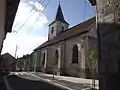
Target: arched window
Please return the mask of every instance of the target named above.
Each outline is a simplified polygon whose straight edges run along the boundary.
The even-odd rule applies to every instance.
[[[64,31],[64,26],[62,26],[62,31]]]
[[[74,45],[72,53],[72,63],[78,63],[78,46],[76,45]]]
[[[45,63],[45,53],[43,53],[43,56],[42,65],[46,64]]]
[[[59,51],[57,49],[55,52],[55,62],[54,60],[56,66],[58,63]]]
[[[51,33],[52,35],[54,31],[54,27],[52,27],[51,29]]]

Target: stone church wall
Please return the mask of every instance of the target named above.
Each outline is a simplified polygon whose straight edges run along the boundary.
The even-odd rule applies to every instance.
[[[59,50],[60,56],[59,55],[60,61],[60,66],[58,72],[60,71],[61,76],[62,75],[66,75],[80,77],[86,77],[85,71],[86,69],[86,54],[88,51],[87,52],[84,50],[93,50],[95,49],[96,51],[96,39],[94,40],[90,38],[90,39],[87,40],[89,41],[86,41],[86,38],[84,38],[84,41],[83,38],[84,37],[86,36],[84,35],[80,35],[82,36],[73,37],[61,42],[57,43],[54,44],[41,49],[39,53],[40,53],[40,59],[39,59],[40,61],[39,62],[41,70],[42,71],[48,73],[53,73],[54,69],[57,69],[58,67],[58,65],[55,66],[54,64],[55,60],[54,62],[55,52],[57,50]],[[78,46],[79,53],[78,51],[78,62],[77,64],[73,63],[72,62],[72,58],[73,46],[76,45]],[[42,61],[43,55],[42,53],[46,51],[47,53],[46,69],[45,67],[43,71],[43,69],[44,65],[42,65]],[[86,43],[87,42],[88,42],[88,46],[92,46],[91,47],[87,47],[86,44]],[[87,48],[89,49],[86,49]]]
[[[64,31],[68,29],[68,25],[64,23],[62,23],[59,21],[57,21],[57,34],[62,33],[60,32]],[[62,27],[64,27],[63,29],[62,31]]]
[[[86,54],[82,54],[81,51],[82,49],[80,48],[85,46],[82,46],[81,36],[77,36],[79,37],[74,37],[67,40],[66,43],[66,70],[67,74],[72,75],[70,76],[84,77],[85,62],[84,55]],[[78,54],[78,63],[72,63],[72,54],[73,50],[72,52],[73,48],[74,45],[78,45],[78,51],[79,49]]]
[[[47,57],[46,70],[47,73],[53,73],[54,68],[57,68],[57,64],[56,67],[54,64],[55,60],[54,62],[55,55],[55,51],[60,49],[60,45],[61,44],[57,43],[56,44],[46,47],[42,49],[41,48],[41,52],[47,51]],[[42,62],[42,56],[41,57],[41,64]],[[60,57],[61,59],[61,54]],[[42,53],[40,54],[42,55]]]
[[[55,72],[55,74],[64,75],[74,76],[79,77],[86,77],[86,61],[87,63],[86,58],[87,53],[91,50],[96,50],[97,47],[96,42],[96,37],[94,33],[94,28],[91,28],[89,32],[89,33],[84,34],[70,38],[64,41],[59,42],[49,46],[43,48],[37,51],[38,55],[37,66],[38,66],[40,71],[53,74],[51,73]],[[74,45],[77,45],[78,47],[78,63],[72,63],[72,57],[73,49]],[[58,50],[59,52],[59,56],[58,63],[57,65],[53,64],[55,63],[55,51]],[[43,53],[46,53],[46,64],[42,65],[43,59]],[[90,38],[86,39],[87,38],[86,36],[88,35],[94,38]],[[89,45],[86,45],[87,44]],[[59,72],[61,73],[58,73]]]

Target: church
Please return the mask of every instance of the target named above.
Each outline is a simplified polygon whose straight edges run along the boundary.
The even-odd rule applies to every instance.
[[[49,30],[48,37],[48,41],[47,41],[35,49],[31,55],[31,61],[32,63],[30,67],[35,69],[37,71],[54,74],[60,75],[64,75],[69,76],[86,78],[91,76],[91,73],[94,65],[92,64],[96,64],[91,62],[90,54],[93,52],[97,53],[97,42],[96,27],[95,17],[94,17],[79,24],[70,28],[69,27],[69,23],[65,20],[61,6],[60,7],[60,3],[57,10],[56,16],[52,23],[49,24]],[[96,74],[98,70],[96,68],[95,70]]]

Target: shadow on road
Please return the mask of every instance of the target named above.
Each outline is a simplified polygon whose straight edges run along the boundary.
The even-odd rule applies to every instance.
[[[6,87],[4,82],[0,82],[0,90],[6,90]]]
[[[7,80],[8,78],[8,83],[9,83],[11,88],[13,89],[11,90],[65,90],[67,89],[63,89],[50,84],[46,83],[42,81],[35,81],[21,78],[17,76],[13,75],[12,76],[8,76]]]

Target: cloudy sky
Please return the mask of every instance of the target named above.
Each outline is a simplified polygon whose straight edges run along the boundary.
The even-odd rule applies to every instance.
[[[5,41],[4,42],[4,46],[2,52],[3,53],[4,53],[8,52],[14,56],[15,54],[16,45],[18,45],[17,55],[20,57],[23,55],[28,54],[30,54],[33,50],[44,42],[47,41],[48,29],[48,24],[54,19],[59,2],[60,1],[61,5],[64,15],[64,16],[66,20],[70,25],[70,27],[71,27],[92,17],[95,16],[94,12],[94,8],[90,6],[89,2],[87,0],[50,0],[50,2],[46,8],[44,10],[44,8],[49,0],[21,0],[16,16],[13,26],[12,31],[12,33],[8,33]],[[27,19],[27,21],[24,25],[22,24],[26,21]],[[20,28],[22,25],[24,26],[21,28]],[[15,32],[18,31],[17,33]],[[38,17],[39,15],[39,19]]]

